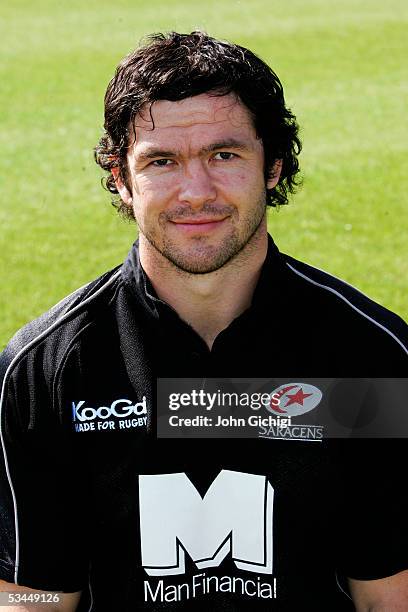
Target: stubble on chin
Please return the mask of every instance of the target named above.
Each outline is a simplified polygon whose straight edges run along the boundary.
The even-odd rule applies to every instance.
[[[207,236],[199,236],[190,238],[192,243],[190,247],[181,247],[166,234],[166,225],[170,222],[165,214],[158,220],[164,236],[160,241],[154,231],[148,231],[140,227],[140,231],[144,238],[145,246],[150,252],[158,265],[170,263],[174,270],[180,273],[197,275],[215,272],[236,258],[238,265],[244,265],[244,259],[250,256],[257,247],[259,240],[262,223],[265,219],[266,205],[266,193],[259,201],[258,205],[253,212],[253,216],[247,219],[240,236],[236,223],[228,234],[216,245],[210,244]],[[233,220],[235,215],[231,215]]]
[[[207,274],[218,270],[229,262],[236,254],[240,249],[240,244],[236,235],[232,232],[230,236],[225,237],[221,243],[215,246],[209,244],[206,237],[198,237],[192,239],[193,243],[188,249],[180,249],[175,243],[170,240],[165,240],[160,253],[181,272],[192,274]]]

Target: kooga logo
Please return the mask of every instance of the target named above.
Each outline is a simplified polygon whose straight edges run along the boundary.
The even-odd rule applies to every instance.
[[[98,418],[103,419],[107,419],[111,417],[125,418],[134,415],[139,416],[147,414],[146,396],[143,396],[142,401],[134,404],[129,399],[120,399],[113,401],[110,406],[103,406],[96,408],[84,405],[86,402],[81,400],[78,403],[72,402],[73,418],[74,421],[91,421]]]
[[[272,552],[273,488],[264,476],[227,470],[222,470],[212,483],[203,498],[199,493],[185,473],[139,476],[139,493],[142,565],[149,576],[165,576],[185,573],[185,557],[186,551],[198,568],[217,567],[230,552],[237,568],[252,572],[272,574]]]

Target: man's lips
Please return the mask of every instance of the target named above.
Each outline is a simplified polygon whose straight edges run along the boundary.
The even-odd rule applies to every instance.
[[[222,221],[228,217],[223,217],[221,218],[216,218],[218,219],[210,218],[190,218],[192,219],[185,218],[177,220],[172,220],[172,223],[179,224],[197,225],[213,223],[217,223]]]
[[[186,218],[170,221],[180,229],[184,230],[197,231],[204,231],[214,229],[220,225],[229,217],[227,216],[220,218]]]

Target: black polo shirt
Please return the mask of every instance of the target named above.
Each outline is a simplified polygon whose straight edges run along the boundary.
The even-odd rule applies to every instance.
[[[157,297],[141,267],[136,243],[122,266],[79,290],[16,335],[2,355],[0,502],[0,578],[42,590],[85,591],[80,609],[104,610],[353,610],[353,605],[340,587],[346,575],[362,579],[380,578],[408,568],[405,475],[406,441],[360,440],[326,440],[313,444],[308,441],[260,439],[158,439],[156,433],[156,378],[284,378],[291,381],[309,377],[406,377],[408,358],[407,327],[402,320],[339,280],[280,253],[271,241],[251,307],[220,333],[210,351],[193,329]]]

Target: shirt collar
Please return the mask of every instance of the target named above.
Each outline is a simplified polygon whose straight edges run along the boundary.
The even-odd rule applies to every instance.
[[[139,241],[136,239],[122,267],[122,277],[145,312],[156,320],[163,316],[175,313],[174,309],[158,297],[149,278],[141,265],[139,253]],[[268,235],[268,250],[253,297],[251,307],[246,311],[246,315],[251,315],[270,308],[272,300],[276,305],[276,300],[282,288],[281,284],[282,280],[283,265],[282,256],[270,235]],[[276,291],[272,290],[275,286]]]

